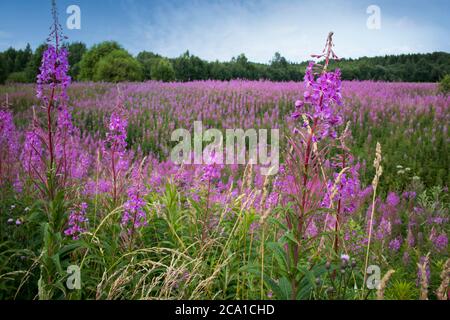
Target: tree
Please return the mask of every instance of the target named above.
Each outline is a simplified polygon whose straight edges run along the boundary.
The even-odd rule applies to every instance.
[[[279,52],[276,52],[274,55],[274,56],[271,61],[271,65],[272,67],[281,68],[287,68],[288,64],[287,60],[283,57],[281,56]]]
[[[172,63],[167,59],[161,58],[152,70],[151,77],[152,75],[152,79],[156,80],[160,80],[165,82],[174,81],[175,79],[175,72]]]
[[[147,80],[152,78],[167,81],[186,81],[212,79],[223,80],[229,80],[238,78],[251,80],[268,79],[275,81],[302,81],[307,62],[297,63],[288,61],[277,51],[268,63],[257,63],[249,61],[244,54],[240,54],[228,62],[210,62],[203,60],[187,51],[178,57],[169,59],[151,52],[143,51],[134,59],[127,53],[121,55],[119,61],[126,61],[121,70],[115,71],[110,67],[102,66],[101,72],[96,72],[100,61],[116,49],[126,52],[117,42],[105,42],[95,45],[89,51],[82,42],[67,44],[69,52],[70,74],[73,80],[93,80],[95,75],[100,80],[114,79],[113,81],[135,80],[140,79]],[[450,54],[445,52],[436,52],[425,54],[405,54],[396,56],[364,57],[354,59],[348,58],[330,62],[329,71],[340,67],[344,81],[356,79],[365,80],[402,81],[427,82],[437,82],[450,72]],[[47,45],[43,44],[33,53],[29,45],[24,49],[10,48],[1,53],[0,66],[0,83],[6,81],[8,75],[14,72],[12,79],[22,80],[24,75],[19,72],[25,72],[28,82],[34,82],[40,66],[43,52]],[[133,61],[137,61],[141,70],[140,72]],[[131,74],[125,75],[127,68]],[[160,66],[161,60],[165,60]]]
[[[3,53],[7,69],[7,74],[11,73],[15,71],[15,62],[17,53],[15,49],[11,47],[10,48],[9,48]]]
[[[143,72],[144,79],[147,80],[151,79],[151,72],[152,68],[156,65],[161,57],[160,55],[152,53],[153,52],[142,51],[144,52],[140,52],[137,56],[137,61],[141,64]]]
[[[35,51],[28,63],[25,69],[25,72],[27,79],[28,82],[35,82],[37,74],[38,74],[42,59],[42,56],[44,52],[47,48],[47,44],[41,44]]]
[[[119,82],[124,81],[141,81],[143,78],[142,68],[138,61],[132,57],[129,53],[122,49],[118,49],[113,51],[104,57],[96,64],[95,71],[93,78],[94,82],[95,81]]]
[[[24,50],[20,50],[16,51],[14,67],[14,72],[19,72],[24,71],[28,63],[31,59],[33,54],[29,43]]]
[[[249,62],[245,55],[243,53],[238,56],[232,58],[230,66],[231,68],[232,77],[234,78],[249,79],[247,70]]]
[[[3,84],[6,79],[8,75],[7,70],[7,66],[5,61],[4,54],[2,53],[0,53],[0,84]]]
[[[232,77],[229,66],[224,63],[218,62],[220,61],[215,61],[210,64],[210,77],[211,79],[224,80],[230,80]]]
[[[182,56],[173,59],[173,66],[175,71],[176,79],[180,81],[203,80],[208,78],[208,63],[196,56],[189,53],[187,50]]]
[[[111,41],[107,41],[99,44],[95,45],[88,51],[84,54],[80,62],[79,79],[80,80],[88,81],[93,79],[96,72],[97,65],[101,59],[105,57],[113,51],[123,49],[117,42]]]
[[[81,42],[75,42],[68,45],[67,46],[69,52],[69,56],[68,58],[70,67],[69,74],[72,78],[73,79],[77,79],[80,72],[80,63],[84,54],[88,51],[85,44]]]
[[[27,76],[25,72],[23,71],[19,71],[21,72],[13,72],[9,74],[7,79],[6,82],[7,83],[27,83]]]

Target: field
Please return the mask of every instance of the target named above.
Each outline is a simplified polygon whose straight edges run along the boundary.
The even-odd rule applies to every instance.
[[[448,293],[448,220],[449,144],[450,97],[438,94],[436,84],[394,83],[363,81],[342,82],[342,103],[333,104],[332,116],[341,118],[334,127],[336,134],[316,139],[313,126],[292,114],[297,110],[312,112],[313,104],[300,106],[299,99],[308,99],[302,82],[236,81],[205,81],[178,83],[153,82],[112,84],[104,83],[72,83],[67,92],[67,108],[55,108],[56,119],[53,131],[53,150],[49,152],[45,126],[47,114],[45,100],[36,98],[36,85],[9,85],[0,87],[2,103],[1,120],[0,276],[0,299],[300,299],[443,299]],[[192,131],[194,120],[200,120],[205,128],[280,129],[280,169],[276,175],[261,176],[258,164],[231,164],[177,165],[170,160],[170,153],[175,144],[170,136],[177,127]]]

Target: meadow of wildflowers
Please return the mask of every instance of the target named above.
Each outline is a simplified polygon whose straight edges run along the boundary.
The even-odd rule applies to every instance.
[[[361,82],[341,82],[339,70],[327,70],[328,60],[335,57],[331,35],[323,54],[313,58],[323,60],[322,65],[311,61],[306,70],[304,82],[232,81],[201,81],[182,83],[71,83],[67,53],[58,40],[59,28],[55,17],[51,42],[44,54],[36,85],[1,85],[0,136],[0,182],[2,190],[0,197],[0,299],[415,299],[447,299],[450,267],[448,242],[449,222],[449,144],[450,97],[439,93],[436,84]],[[171,133],[178,128],[192,129],[197,119],[207,128],[278,128],[281,136],[280,169],[277,175],[262,176],[257,165],[174,164],[169,157],[172,148]],[[71,265],[80,270],[79,288],[68,286],[74,275],[66,272]]]

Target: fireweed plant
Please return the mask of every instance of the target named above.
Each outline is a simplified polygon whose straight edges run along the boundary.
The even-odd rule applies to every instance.
[[[42,61],[37,78],[36,95],[40,102],[35,113],[30,130],[26,133],[22,157],[23,166],[28,169],[28,178],[40,193],[47,219],[43,224],[43,248],[39,257],[40,269],[40,277],[38,283],[38,290],[39,298],[44,299],[52,298],[58,286],[56,279],[63,273],[60,262],[61,257],[64,253],[62,249],[63,228],[66,222],[66,210],[70,204],[66,193],[70,183],[69,179],[70,175],[69,171],[74,169],[72,163],[75,159],[68,155],[73,152],[70,147],[71,140],[75,130],[72,124],[71,116],[68,110],[68,99],[67,90],[72,80],[68,74],[69,67],[68,60],[68,51],[60,45],[63,38],[57,14],[55,1],[53,3],[52,9],[53,17],[53,22],[47,47],[43,54]],[[38,114],[42,109],[43,117]]]
[[[352,165],[352,158],[345,144],[348,128],[338,138],[338,131],[343,122],[339,108],[343,108],[340,74],[338,69],[333,72],[327,71],[329,60],[338,58],[333,51],[332,32],[327,39],[326,45],[321,55],[313,55],[314,58],[324,58],[324,65],[310,62],[306,70],[304,81],[305,89],[302,99],[295,102],[295,111],[291,117],[299,121],[299,126],[294,128],[293,135],[289,140],[289,152],[286,161],[286,169],[287,179],[290,183],[286,198],[288,209],[284,212],[286,221],[285,234],[276,244],[270,244],[277,249],[273,253],[278,256],[279,270],[284,270],[277,283],[270,281],[273,290],[284,292],[285,299],[296,299],[308,297],[311,289],[316,287],[320,281],[318,277],[324,273],[324,262],[316,259],[324,256],[331,260],[342,252],[346,254],[346,249],[340,247],[341,224],[344,215],[352,211],[352,202],[358,193],[360,185],[356,169]],[[338,149],[335,158],[328,158],[329,150],[332,146]],[[326,290],[327,294],[334,295],[334,291]],[[338,277],[333,270],[332,279]],[[333,248],[334,256],[328,248]],[[344,259],[346,264],[348,259]]]
[[[106,83],[71,83],[68,75],[67,51],[61,44],[62,37],[54,7],[54,24],[35,89],[28,85],[0,86],[2,101],[0,111],[0,185],[2,189],[0,207],[0,299],[369,299],[448,299],[448,238],[448,191],[447,130],[450,97],[438,94],[435,84],[360,82],[340,82],[340,70],[329,70],[329,60],[337,58],[333,51],[332,33],[328,37],[324,51],[307,65],[303,84],[260,81],[202,81],[182,83],[122,83],[118,86]],[[198,119],[211,128],[278,128],[285,137],[278,175],[262,176],[259,165],[224,165],[209,161],[202,165],[177,165],[169,160],[171,133],[179,127],[190,128]],[[66,283],[76,275],[66,272],[71,265],[80,269],[80,290],[72,290]],[[378,284],[366,270],[378,266],[381,272]],[[209,154],[210,161],[218,155]]]

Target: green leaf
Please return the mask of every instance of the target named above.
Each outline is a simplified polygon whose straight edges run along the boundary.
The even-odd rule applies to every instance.
[[[283,230],[287,231],[288,229],[288,228],[285,224],[285,223],[280,221],[277,219],[273,217],[269,217],[268,221],[269,220],[272,223],[279,227]]]
[[[277,242],[270,242],[266,244],[269,249],[270,249],[274,256],[277,261],[282,273],[287,274],[288,267],[288,263],[286,255],[286,253],[283,248],[281,244]]]
[[[281,294],[280,294],[279,298],[284,300],[288,300],[291,299],[292,295],[292,289],[291,284],[287,278],[286,277],[282,277],[279,281],[279,290]]]
[[[300,246],[300,244],[294,236],[294,235],[291,231],[287,231],[281,238],[280,241],[284,242],[284,241],[288,240],[292,243],[296,244],[296,245]]]
[[[51,258],[54,263],[56,268],[58,272],[58,273],[62,274],[63,272],[63,270],[61,266],[60,257],[58,253],[54,255]]]

